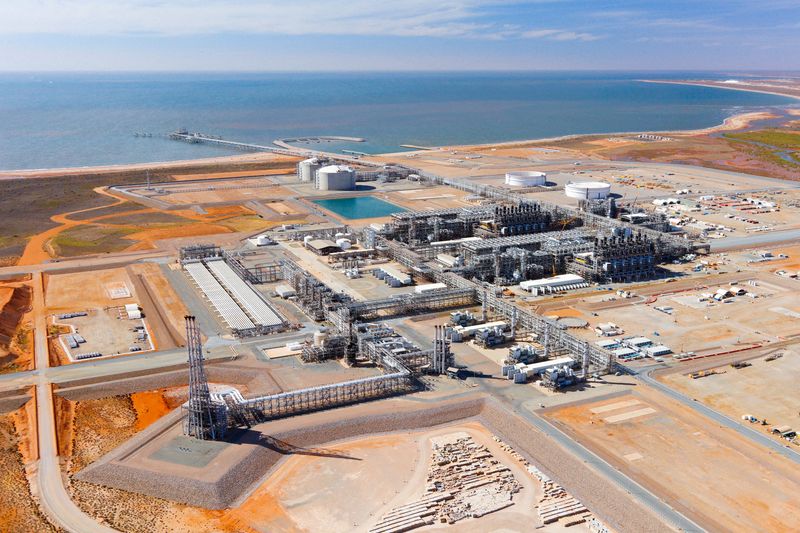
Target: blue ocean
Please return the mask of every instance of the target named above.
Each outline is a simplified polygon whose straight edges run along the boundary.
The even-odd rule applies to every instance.
[[[0,169],[32,169],[178,160],[232,154],[225,148],[168,141],[164,135],[181,127],[242,142],[268,144],[277,138],[308,135],[337,135],[366,138],[366,143],[339,143],[316,146],[328,150],[351,149],[371,153],[402,151],[403,144],[428,146],[508,141],[574,134],[628,131],[690,129],[712,126],[737,112],[796,104],[795,100],[778,96],[701,87],[644,83],[641,78],[726,78],[722,73],[588,73],[540,72],[534,73],[266,73],[255,74],[163,73],[0,73]],[[136,132],[152,133],[153,137],[135,137]]]

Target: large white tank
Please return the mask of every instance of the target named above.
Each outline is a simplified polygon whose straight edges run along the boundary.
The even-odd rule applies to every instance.
[[[506,173],[505,178],[505,184],[513,186],[521,186],[525,187],[542,186],[546,184],[546,173],[535,171],[515,171]]]
[[[352,243],[350,240],[343,238],[339,238],[341,239],[336,239],[336,245],[340,247],[342,250],[346,250],[352,247]]]
[[[316,173],[323,166],[318,158],[312,158],[301,161],[298,165],[297,171],[299,182],[310,182],[314,181]]]
[[[323,347],[325,342],[327,338],[327,333],[323,331],[315,331],[313,335],[313,342],[314,346]]]
[[[609,183],[601,182],[577,182],[575,183],[568,183],[565,187],[565,193],[567,197],[586,200],[606,199],[610,193],[611,187]]]
[[[319,190],[353,190],[355,187],[355,172],[351,167],[344,165],[330,165],[320,168],[316,173],[315,188]]]

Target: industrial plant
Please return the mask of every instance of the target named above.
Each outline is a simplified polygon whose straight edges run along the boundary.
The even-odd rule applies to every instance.
[[[40,372],[12,374],[0,403],[23,405],[35,389],[37,431],[58,437],[36,443],[46,460],[34,476],[47,511],[60,502],[75,508],[67,531],[191,530],[198,519],[211,531],[342,530],[395,533],[430,527],[591,532],[667,530],[736,529],[738,517],[670,499],[674,487],[711,482],[717,491],[702,496],[715,504],[737,490],[728,472],[747,464],[746,473],[787,517],[795,511],[783,496],[796,486],[779,461],[793,457],[798,421],[782,403],[761,401],[741,385],[789,378],[795,359],[791,347],[800,332],[787,327],[785,317],[795,318],[796,273],[791,250],[722,248],[714,232],[751,238],[750,221],[800,207],[788,191],[755,193],[749,180],[740,182],[743,198],[702,189],[683,167],[643,167],[638,163],[598,162],[520,148],[420,149],[389,159],[349,150],[338,153],[293,147],[342,140],[334,137],[283,138],[272,147],[227,141],[213,135],[177,131],[170,138],[191,144],[208,143],[274,157],[276,168],[178,175],[177,179],[119,183],[100,190],[120,202],[65,220],[103,232],[115,219],[136,244],[74,259],[60,258],[11,281],[10,307],[33,310],[40,337],[30,340]],[[671,196],[633,185],[632,173],[654,189],[676,180]],[[722,390],[737,399],[709,415]],[[676,440],[690,469],[674,469]],[[709,174],[723,190],[731,176]],[[769,470],[773,486],[749,471]],[[758,515],[748,512],[741,520],[757,524]]]

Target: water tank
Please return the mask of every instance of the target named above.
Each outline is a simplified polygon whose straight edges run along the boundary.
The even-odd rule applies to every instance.
[[[346,250],[353,246],[350,240],[342,238],[340,238],[335,241],[338,247],[339,246],[342,250]]]
[[[535,171],[515,171],[506,173],[505,178],[505,184],[513,186],[531,187],[534,186],[544,186],[546,183],[546,173]]]
[[[319,190],[353,190],[355,187],[355,172],[351,167],[344,165],[330,165],[320,168],[316,173],[315,188]]]
[[[609,196],[611,187],[609,183],[603,182],[578,182],[574,183],[568,183],[565,187],[565,193],[567,197],[579,199],[590,200],[604,199]]]
[[[298,165],[297,173],[299,181],[304,182],[310,182],[314,181],[317,171],[323,166],[318,158],[312,158],[301,161]]]

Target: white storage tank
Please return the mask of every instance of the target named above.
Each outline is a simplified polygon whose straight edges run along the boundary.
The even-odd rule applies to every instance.
[[[312,158],[301,161],[298,165],[297,172],[299,181],[304,182],[310,182],[314,181],[317,171],[323,166],[318,158]]]
[[[513,171],[505,174],[505,185],[528,187],[537,186],[544,186],[546,183],[546,173],[535,171]]]
[[[313,335],[313,345],[319,347],[323,347],[328,334],[324,331],[316,331]]]
[[[337,246],[339,246],[342,250],[346,250],[352,247],[352,244],[350,240],[344,238],[340,238],[335,241]]]
[[[316,173],[315,188],[319,190],[353,190],[355,187],[355,172],[351,167],[344,165],[330,165],[320,168]]]
[[[567,197],[586,200],[592,200],[605,199],[610,195],[611,184],[604,182],[570,182],[565,187],[565,193]]]

